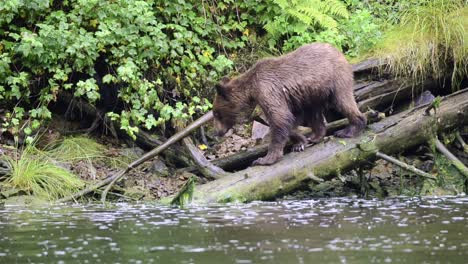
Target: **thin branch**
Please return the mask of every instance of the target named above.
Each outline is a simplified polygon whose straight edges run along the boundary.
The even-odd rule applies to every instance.
[[[460,134],[458,130],[455,135],[456,135],[456,138],[461,145],[464,151],[464,152],[468,153],[468,146],[463,139]]]
[[[413,166],[403,162],[397,159],[387,155],[381,152],[377,152],[376,155],[378,157],[396,165],[417,175],[422,177],[427,178],[434,180],[438,179],[436,177],[417,168]]]
[[[455,155],[450,152],[440,140],[439,140],[436,136],[434,140],[437,150],[450,160],[453,166],[456,167],[463,176],[468,179],[468,169]]]
[[[108,184],[121,175],[122,175],[128,171],[124,170],[117,173],[93,185],[70,196],[65,197],[57,200],[56,202],[61,203],[71,201],[83,196],[87,194],[95,191],[103,186],[104,186]]]

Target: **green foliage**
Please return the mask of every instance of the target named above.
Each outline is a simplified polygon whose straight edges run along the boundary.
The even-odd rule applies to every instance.
[[[392,71],[397,75],[406,76],[417,82],[421,81],[428,77],[437,78],[447,74],[452,74],[452,83],[453,87],[458,88],[461,80],[468,75],[468,41],[466,32],[468,17],[468,8],[463,0],[427,0],[422,4],[409,9],[402,14],[400,24],[390,31],[386,36],[384,40],[379,46],[379,54],[383,54],[388,55],[387,60]]]
[[[401,13],[405,12],[408,9],[417,5],[422,5],[425,0],[421,1],[407,0],[372,0],[374,1],[366,0],[345,0],[351,6],[351,12],[364,9],[370,12],[370,13],[378,22],[381,27],[391,27],[391,26],[399,23],[401,17]]]
[[[186,206],[191,203],[192,200],[195,187],[195,179],[192,175],[184,185],[174,197],[169,204],[174,205],[178,205],[182,207]]]
[[[110,115],[121,122],[123,128],[132,135],[142,125],[149,129],[162,124],[171,119],[185,119],[198,112],[206,111],[212,106],[203,97],[211,94],[206,88],[233,67],[232,61],[219,52],[219,48],[240,48],[245,40],[228,40],[225,34],[239,32],[245,28],[232,16],[220,19],[205,16],[216,7],[207,3],[201,4],[197,1],[182,0],[177,2],[120,0],[114,1],[77,0],[65,1],[25,1],[7,0],[0,3],[0,77],[0,97],[16,104],[21,111],[11,112],[9,121],[3,128],[19,126],[17,120],[26,119],[25,127],[30,127],[35,120],[46,120],[51,117],[48,106],[56,100],[59,93],[65,89],[93,104],[100,99],[100,90],[109,88],[104,85],[119,87],[119,97],[125,104],[124,111]],[[227,6],[222,12],[231,12]],[[195,96],[204,99],[192,100]],[[97,73],[105,71],[102,76]]]
[[[246,69],[256,59],[272,53],[283,53],[304,44],[318,41],[331,43],[346,53],[350,58],[356,57],[372,48],[380,39],[385,17],[393,15],[406,8],[410,1],[382,0],[376,1],[338,0],[270,0],[236,1],[230,0],[208,1],[183,0],[173,1],[151,0],[70,0],[66,1],[36,0],[29,1],[5,0],[0,5],[0,100],[16,107],[6,115],[7,119],[0,129],[9,129],[14,132],[24,131],[31,134],[53,115],[49,108],[64,91],[93,104],[104,102],[105,89],[118,89],[118,96],[123,105],[122,109],[108,114],[113,119],[119,121],[122,129],[132,136],[141,128],[150,129],[164,126],[172,121],[185,120],[209,110],[213,84],[222,76],[233,70],[234,62],[243,63],[237,69]]]
[[[338,0],[325,1],[319,0],[272,0],[276,7],[271,10],[270,16],[266,17],[264,27],[270,35],[269,45],[273,48],[278,40],[287,36],[284,46],[288,50],[296,48],[304,43],[309,43],[313,41],[318,29],[322,29],[336,31],[338,24],[336,17],[348,18],[349,14],[344,3]]]
[[[19,154],[17,158],[13,158],[7,157],[6,159],[11,169],[10,174],[6,184],[23,191],[32,194],[52,200],[69,195],[77,191],[83,186],[83,182],[69,171],[61,167],[56,165],[39,151],[32,146],[28,146]]]
[[[347,20],[343,20],[339,27],[339,31],[343,39],[340,46],[345,50],[348,57],[357,57],[366,53],[372,49],[379,41],[382,37],[382,31],[378,23],[379,23],[377,19],[373,17],[369,10],[365,9],[358,9],[353,12],[351,17]]]

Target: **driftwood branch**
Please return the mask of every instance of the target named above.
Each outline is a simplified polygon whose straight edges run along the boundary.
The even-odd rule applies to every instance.
[[[339,140],[335,139],[307,148],[304,152],[287,154],[281,161],[270,166],[259,166],[251,167],[214,181],[198,186],[195,190],[193,202],[198,203],[267,200],[291,191],[310,181],[309,174],[319,178],[329,178],[338,175],[343,171],[354,167],[375,156],[377,152],[385,151],[389,155],[393,154],[418,145],[428,141],[434,133],[451,130],[468,123],[468,88],[453,95],[442,99],[437,116],[423,116],[424,109],[412,110],[396,114],[369,126],[368,130],[359,137],[345,140]]]
[[[459,131],[457,131],[455,135],[456,135],[456,138],[459,143],[460,143],[461,147],[462,148],[464,152],[468,153],[468,146],[465,142],[461,136]]]
[[[222,169],[221,168],[214,165],[206,159],[202,152],[195,146],[191,138],[187,137],[183,139],[183,142],[185,146],[190,153],[193,161],[195,162],[196,166],[201,173],[206,177],[212,179],[218,179],[228,174]]]
[[[127,172],[124,170],[120,171],[113,175],[105,179],[74,194],[57,200],[56,202],[61,203],[75,200],[85,195],[95,191],[100,188],[110,183],[115,179]]]
[[[437,137],[433,139],[437,150],[445,156],[452,164],[465,178],[466,179],[468,179],[468,169],[455,155],[450,152],[440,140]]]
[[[381,152],[377,152],[376,155],[378,157],[396,165],[417,175],[426,178],[433,179],[433,180],[437,179],[436,177],[417,168],[413,166],[403,162],[397,159],[385,154]]]

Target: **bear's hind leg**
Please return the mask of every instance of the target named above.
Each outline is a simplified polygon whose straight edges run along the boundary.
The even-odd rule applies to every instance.
[[[349,92],[344,92],[338,96],[335,97],[335,105],[336,109],[340,112],[346,117],[347,117],[349,121],[349,125],[345,128],[336,132],[335,131],[335,136],[343,138],[349,138],[358,136],[362,130],[366,127],[367,123],[367,119],[365,115],[361,113],[357,106],[353,93],[351,89],[349,89]]]
[[[316,110],[314,111],[309,113],[307,124],[312,130],[313,131],[312,135],[308,137],[308,142],[313,143],[319,143],[323,138],[326,134],[326,121],[322,111],[320,110]]]

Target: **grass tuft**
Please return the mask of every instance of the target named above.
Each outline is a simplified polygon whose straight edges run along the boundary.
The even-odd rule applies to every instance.
[[[384,56],[390,70],[397,76],[408,77],[416,83],[420,82],[429,77],[437,79],[451,73],[452,88],[457,89],[462,81],[468,74],[468,40],[466,34],[466,30],[468,26],[468,8],[463,0],[427,0],[425,4],[416,6],[403,13],[400,24],[388,32],[382,42],[377,46],[377,55]]]
[[[16,158],[6,157],[6,161],[9,163],[10,171],[10,177],[7,181],[6,184],[30,194],[36,195],[42,197],[52,200],[69,195],[79,190],[83,186],[83,182],[68,170],[53,163],[53,162],[32,146],[27,146]]]
[[[71,162],[71,163],[82,160],[85,160],[91,163],[93,159],[100,158],[104,158],[105,147],[104,146],[89,138],[81,136],[75,137],[69,137],[65,138],[54,148],[48,151],[48,155],[54,159],[64,162]]]

